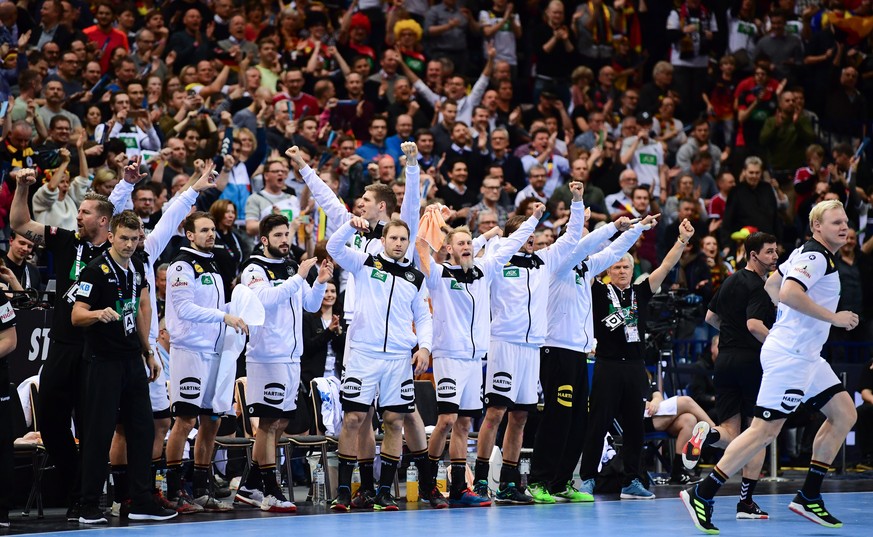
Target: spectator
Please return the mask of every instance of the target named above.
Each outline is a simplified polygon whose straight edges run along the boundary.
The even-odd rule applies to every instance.
[[[494,217],[495,221],[494,225],[503,228],[508,217],[508,213],[499,203],[502,187],[502,181],[498,178],[491,176],[486,176],[483,180],[480,189],[481,201],[470,209],[467,222],[467,226],[472,230],[478,230],[482,225],[482,221],[485,216]]]
[[[363,158],[365,164],[376,161],[378,157],[387,154],[388,148],[385,142],[387,135],[387,120],[381,116],[376,116],[371,121],[369,127],[370,141],[363,144],[356,150],[356,154]]]
[[[736,123],[734,104],[735,100],[736,84],[734,73],[736,66],[736,61],[733,56],[725,55],[719,62],[719,74],[711,79],[706,93],[702,96],[707,105],[707,113],[711,122],[711,128],[715,137],[715,141],[720,144],[729,154],[729,149],[734,143]]]
[[[617,12],[610,6],[604,4],[603,0],[593,0],[592,2],[580,4],[573,15],[573,29],[577,39],[576,49],[590,68],[596,69],[610,63],[613,53],[614,34],[621,34],[623,12]]]
[[[759,231],[780,237],[781,226],[777,208],[777,200],[772,186],[763,180],[763,163],[759,157],[748,157],[745,161],[739,184],[730,193],[727,200],[721,230],[723,243],[731,240],[731,234],[747,226],[753,226]]]
[[[715,35],[718,31],[715,16],[700,0],[685,0],[678,8],[670,12],[667,22],[667,36],[671,43],[670,62],[675,68],[674,75],[679,98],[680,117],[687,122],[693,121],[702,110],[701,101],[696,97],[703,93],[706,83],[706,71],[710,54],[715,45]]]
[[[425,44],[428,56],[434,59],[447,58],[452,61],[458,74],[465,74],[468,63],[467,31],[476,21],[467,9],[460,9],[457,0],[444,0],[428,9],[424,22]]]
[[[727,200],[731,192],[736,185],[736,180],[732,173],[728,170],[723,170],[718,176],[716,183],[719,192],[708,201],[708,216],[711,221],[718,221],[717,226],[721,226],[722,221],[724,214]]]
[[[495,61],[508,62],[512,71],[510,76],[514,79],[517,72],[518,61],[517,46],[517,40],[522,38],[522,27],[519,14],[514,11],[514,5],[506,0],[494,0],[492,10],[480,10],[478,17],[478,22],[485,40],[492,40],[495,51]],[[487,58],[488,50],[486,45],[483,51]]]
[[[854,148],[865,133],[864,123],[868,115],[868,108],[866,96],[857,89],[858,79],[858,71],[853,67],[849,66],[842,69],[839,76],[839,85],[833,84],[826,102],[823,128],[826,132],[831,144],[848,143]]]
[[[32,289],[41,290],[41,276],[37,267],[29,261],[34,249],[34,243],[21,235],[11,230],[8,251],[2,252],[2,262],[14,275],[23,289]]]
[[[681,201],[686,200],[699,204],[698,214],[703,215],[707,214],[706,208],[703,200],[700,196],[700,190],[694,183],[694,179],[690,173],[682,173],[677,178],[676,182],[677,186],[675,195],[669,197],[662,210],[662,220],[665,226],[669,226],[673,223],[679,221],[679,209]],[[683,217],[688,218],[688,214]]]
[[[738,69],[743,70],[750,66],[755,55],[755,47],[762,31],[762,20],[755,18],[755,0],[741,0],[739,9],[732,8],[728,13],[727,18],[728,23],[727,52],[735,59]]]
[[[63,108],[67,97],[65,93],[63,84],[57,80],[50,80],[44,85],[45,105],[36,110],[43,124],[49,126],[52,119],[56,116],[63,116],[69,121],[73,131],[78,132],[82,128],[82,124],[80,120],[77,116]]]
[[[755,62],[754,75],[738,83],[736,90],[734,107],[737,111],[737,119],[738,127],[735,147],[754,150],[758,145],[760,132],[767,118],[771,116],[777,108],[777,97],[784,85],[770,77],[771,62],[767,57],[758,57]]]
[[[517,209],[516,213],[518,214],[522,203],[529,198],[533,198],[544,204],[548,202],[548,196],[545,191],[545,186],[547,181],[548,173],[545,167],[539,164],[533,164],[528,171],[528,186],[517,193],[515,200],[515,205]]]
[[[799,37],[786,32],[786,26],[787,18],[786,13],[780,10],[774,10],[770,16],[770,33],[759,40],[755,48],[755,57],[759,57],[763,54],[770,58],[773,66],[773,76],[779,79],[795,78],[797,69],[801,68],[803,61],[803,46]]]
[[[559,0],[551,0],[546,7],[542,22],[532,30],[533,49],[536,57],[536,75],[534,83],[534,96],[535,100],[543,91],[551,91],[560,97],[563,102],[569,103],[569,78],[566,67],[574,64],[573,55],[575,51],[570,30],[565,23],[564,3]]]
[[[702,151],[693,156],[689,168],[682,169],[682,173],[686,173],[692,177],[694,184],[693,190],[696,192],[695,198],[710,199],[718,193],[715,181],[709,171],[712,167],[710,154]]]
[[[789,91],[783,91],[779,96],[779,105],[774,115],[766,120],[760,135],[760,143],[766,157],[768,166],[772,170],[771,174],[782,182],[786,179],[792,177],[795,169],[801,166],[805,160],[804,156],[807,146],[815,140],[815,135],[813,127],[808,118],[802,117],[801,112],[796,105],[794,94]]]
[[[464,161],[459,159],[452,162],[449,172],[447,174],[450,182],[439,188],[438,195],[444,200],[446,205],[454,211],[454,216],[451,224],[453,227],[464,224],[470,214],[470,208],[476,203],[477,197],[477,192],[468,185],[468,169],[467,165]]]
[[[195,8],[185,10],[182,20],[182,28],[173,32],[170,36],[165,49],[166,53],[170,54],[174,53],[177,58],[184,58],[185,62],[173,63],[174,72],[178,74],[183,65],[195,65],[200,61],[209,59],[210,55],[209,42],[202,33],[203,18],[199,10]]]
[[[564,181],[564,177],[570,172],[568,159],[555,153],[555,145],[557,138],[557,133],[551,134],[544,128],[532,132],[532,140],[530,146],[531,153],[521,158],[521,162],[530,177],[534,165],[540,165],[547,171],[547,180],[544,191],[548,198]]]
[[[655,64],[652,73],[652,80],[644,85],[641,89],[638,107],[638,113],[646,112],[651,115],[656,113],[662,99],[668,96],[679,96],[673,89],[673,83],[674,67],[668,62],[664,61],[660,61]]]
[[[667,169],[663,147],[660,143],[653,139],[653,133],[652,129],[653,117],[646,112],[642,112],[637,118],[638,129],[636,135],[623,140],[621,148],[621,163],[634,170],[640,185],[649,188],[654,198],[659,198],[661,203],[665,203],[668,196]]]
[[[722,161],[722,150],[711,141],[710,134],[710,126],[708,121],[704,118],[699,118],[693,124],[691,135],[683,145],[678,150],[676,156],[676,165],[682,169],[690,169],[692,160],[698,153],[703,152],[708,153],[711,157],[710,166],[706,171],[713,175],[717,175]],[[707,198],[712,196],[703,193]]]
[[[162,146],[157,132],[148,115],[141,115],[134,118],[127,118],[131,107],[130,97],[125,93],[116,93],[110,99],[113,115],[109,122],[103,123],[95,129],[95,138],[100,142],[113,138],[123,140],[126,148],[126,152],[129,157],[134,157],[141,154],[143,150],[159,151]]]
[[[832,326],[828,342],[835,345],[831,349],[831,360],[844,359],[852,350],[839,346],[847,342],[863,343],[873,340],[873,259],[860,249],[857,230],[848,228],[846,244],[842,246],[836,259],[836,267],[839,274],[841,288],[839,304],[840,311],[850,311],[856,313],[859,317],[858,325],[852,331]]]
[[[687,140],[683,123],[674,116],[676,105],[674,99],[667,97],[662,100],[653,123],[653,132],[656,138],[665,148],[665,157],[667,162],[671,163],[675,162],[675,156],[679,149]]]
[[[112,58],[111,52],[120,47],[127,51],[131,50],[125,33],[113,27],[116,20],[116,14],[112,3],[107,0],[100,0],[96,6],[95,14],[96,24],[84,29],[83,32],[96,49],[101,50],[100,63],[102,72],[106,74],[109,70]]]

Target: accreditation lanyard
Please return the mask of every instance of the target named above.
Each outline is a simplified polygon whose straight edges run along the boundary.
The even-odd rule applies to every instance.
[[[118,300],[116,304],[116,310],[122,317],[123,327],[125,335],[128,336],[134,333],[136,329],[135,317],[136,313],[136,302],[134,294],[135,269],[132,267],[124,273],[124,286],[122,286],[122,280],[118,273],[114,262],[108,252],[104,252],[103,256],[115,277]],[[130,298],[125,298],[125,293],[129,294]]]
[[[629,312],[625,315],[624,310],[621,304],[617,293],[613,284],[607,284],[607,293],[615,311],[610,317],[616,316],[624,326],[624,330],[627,342],[631,343],[640,342],[640,337],[638,323],[638,307],[635,292],[632,286],[630,287],[631,297],[631,304]]]

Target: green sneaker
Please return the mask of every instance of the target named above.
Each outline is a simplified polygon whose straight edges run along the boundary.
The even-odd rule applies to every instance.
[[[543,504],[553,504],[557,502],[544,485],[539,483],[535,483],[528,486],[528,491],[533,498],[534,503]]]
[[[553,495],[556,501],[574,503],[589,502],[593,502],[594,498],[592,494],[580,491],[576,489],[572,480],[566,484],[566,489],[562,492],[560,492]]]

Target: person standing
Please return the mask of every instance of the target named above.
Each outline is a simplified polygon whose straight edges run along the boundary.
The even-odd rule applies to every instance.
[[[176,503],[177,510],[224,512],[232,510],[232,506],[213,497],[208,490],[214,444],[219,425],[219,416],[212,407],[218,402],[227,408],[231,407],[232,387],[225,393],[218,393],[217,378],[226,325],[239,332],[248,333],[248,328],[243,320],[226,312],[224,284],[211,252],[215,242],[215,223],[207,212],[194,212],[185,219],[183,228],[191,247],[183,247],[168,271],[166,313],[167,325],[171,339],[170,401],[172,413],[176,418],[167,443],[167,488],[170,501]],[[199,416],[199,426],[194,448],[194,467],[193,498],[182,487],[182,457],[188,436]],[[196,504],[200,509],[188,507]]]
[[[553,245],[535,252],[533,233],[502,269],[491,284],[491,338],[485,384],[485,418],[479,433],[473,490],[478,496],[489,497],[488,485],[489,461],[503,416],[509,413],[503,444],[503,461],[496,503],[532,504],[533,499],[524,492],[518,465],[528,413],[538,402],[537,384],[539,369],[539,349],[545,342],[548,328],[547,311],[549,278],[567,259],[581,236],[584,228],[583,183],[572,182],[573,199],[567,231]],[[504,232],[510,235],[522,226],[533,232],[546,210],[542,203],[534,203],[531,219],[518,215],[509,219]]]
[[[762,372],[760,358],[761,347],[775,319],[775,309],[764,288],[764,280],[776,266],[778,257],[776,236],[756,231],[745,240],[745,247],[749,258],[745,268],[732,275],[719,287],[706,312],[706,322],[719,330],[718,359],[715,363],[716,415],[721,423],[712,429],[707,421],[700,421],[694,427],[692,437],[683,449],[682,462],[689,471],[697,465],[704,444],[724,448],[746,428],[754,416],[755,401],[760,388]],[[737,507],[737,519],[768,519],[768,514],[761,509],[752,498],[765,457],[763,449],[744,467],[740,497]]]
[[[13,408],[10,396],[10,385],[8,361],[5,357],[17,347],[16,319],[14,310],[9,300],[4,293],[0,293],[0,425],[0,480],[5,483],[12,483],[14,478],[14,443],[13,414],[17,409]],[[0,529],[10,527],[9,510],[12,506],[12,487],[3,487],[0,493]]]
[[[777,437],[789,415],[803,402],[813,409],[822,411],[826,418],[815,438],[811,462],[805,482],[789,505],[789,510],[825,527],[842,527],[842,522],[827,511],[821,495],[821,486],[831,464],[857,417],[853,401],[830,366],[819,354],[832,326],[853,330],[859,323],[858,315],[850,311],[836,311],[840,294],[840,282],[834,255],[847,240],[848,220],[841,201],[831,200],[818,203],[810,213],[809,221],[813,234],[812,239],[794,251],[765,284],[765,288],[778,307],[777,319],[762,347],[761,358],[763,377],[756,403],[755,416],[750,426],[728,446],[722,458],[703,482],[681,492],[680,496],[697,528],[706,533],[719,533],[712,521],[714,496],[731,475],[736,472]]]
[[[162,521],[175,517],[179,513],[164,508],[154,501],[148,475],[151,459],[150,450],[154,437],[147,383],[157,379],[161,369],[150,347],[148,339],[151,309],[143,265],[138,261],[130,262],[140,239],[140,220],[132,211],[125,211],[112,218],[108,238],[111,248],[89,263],[79,276],[75,302],[71,314],[71,324],[77,328],[84,328],[84,354],[86,365],[82,406],[88,418],[81,445],[82,457],[82,505],[79,522],[85,524],[106,524],[107,520],[98,505],[106,477],[106,463],[116,422],[121,422],[130,441],[126,444],[129,470],[130,519]],[[149,371],[147,378],[143,362]]]
[[[247,399],[251,415],[258,419],[253,452],[253,462],[246,481],[235,495],[238,500],[269,512],[287,513],[296,512],[296,506],[285,497],[275,478],[277,442],[297,408],[296,400],[300,381],[300,358],[303,351],[302,318],[304,309],[311,312],[320,310],[326,282],[332,277],[333,265],[325,259],[319,270],[316,284],[311,289],[305,278],[318,260],[313,257],[299,264],[289,259],[291,234],[289,220],[284,214],[271,214],[260,222],[259,235],[264,254],[252,255],[242,269],[240,282],[253,291],[266,310],[266,321],[264,326],[252,329],[246,351]]]
[[[51,342],[46,360],[40,373],[39,406],[42,420],[40,426],[42,439],[59,473],[59,481],[67,487],[68,500],[67,521],[78,522],[80,514],[79,509],[80,474],[78,449],[70,427],[71,419],[75,416],[78,431],[81,435],[85,416],[80,406],[80,389],[83,370],[82,365],[83,339],[82,332],[71,324],[71,312],[78,289],[77,280],[83,268],[108,248],[107,240],[109,221],[113,213],[113,207],[106,197],[95,193],[88,193],[79,207],[76,232],[39,224],[31,219],[27,201],[29,187],[37,180],[33,169],[21,169],[14,175],[18,183],[10,210],[10,224],[13,230],[36,245],[45,243],[46,249],[53,254],[57,293],[52,321]]]
[[[593,501],[593,497],[576,490],[573,484],[573,473],[581,455],[588,418],[588,385],[587,356],[594,348],[593,320],[591,314],[591,283],[595,276],[613,264],[632,247],[645,229],[651,229],[657,223],[656,216],[650,215],[633,227],[630,219],[623,217],[612,223],[602,226],[582,239],[569,257],[550,278],[548,314],[549,325],[545,346],[541,348],[540,377],[545,403],[541,420],[535,438],[530,477],[530,492],[536,503]],[[622,234],[604,249],[603,247],[615,233]]]
[[[654,499],[655,495],[642,485],[640,467],[643,443],[645,402],[650,393],[647,373],[644,362],[647,315],[650,300],[679,260],[686,244],[694,233],[694,227],[685,219],[679,226],[679,237],[660,265],[649,277],[632,285],[634,259],[627,253],[607,270],[611,283],[596,282],[592,289],[592,313],[594,320],[593,334],[597,342],[596,359],[590,397],[590,419],[583,446],[580,473],[582,480],[580,492],[593,496],[594,482],[602,450],[603,438],[616,417],[623,427],[622,461],[625,466],[621,499],[637,500]]]
[[[345,245],[357,231],[367,232],[370,224],[362,217],[354,217],[336,231],[327,244],[328,254],[356,280],[356,311],[366,314],[356,316],[349,329],[349,349],[345,356],[341,400],[345,415],[338,445],[339,468],[337,496],[330,508],[341,513],[350,510],[352,499],[350,485],[356,457],[359,430],[363,425],[378,392],[385,433],[381,454],[382,463],[379,487],[372,506],[378,510],[397,511],[398,507],[391,490],[402,450],[403,415],[414,412],[414,384],[409,359],[412,349],[418,344],[418,350],[411,357],[416,374],[424,373],[429,363],[433,326],[427,301],[423,275],[406,256],[410,250],[409,227],[401,220],[391,220],[382,229],[383,252],[374,256]]]

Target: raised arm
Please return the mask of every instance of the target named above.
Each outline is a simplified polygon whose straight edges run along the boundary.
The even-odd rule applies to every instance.
[[[588,266],[592,273],[598,274],[619,260],[636,242],[643,232],[654,227],[657,223],[655,216],[651,215],[641,222],[635,224],[623,233],[604,250],[590,255]],[[619,228],[623,226],[621,221],[624,219],[620,219],[614,223]],[[592,241],[591,246],[597,248],[598,244]],[[580,244],[584,243],[588,238],[587,236]],[[582,261],[584,256],[576,262]],[[594,232],[588,236],[593,236]],[[601,229],[608,226],[602,226]]]
[[[584,185],[580,182],[574,181],[570,183],[570,188],[573,195],[573,200],[571,204],[571,215],[565,232],[554,244],[547,248],[545,253],[550,259],[550,270],[556,270],[569,257],[582,235],[584,229],[585,209],[582,199],[584,191]]]
[[[311,288],[307,283],[304,289],[303,299],[302,303],[304,310],[315,313],[320,311],[327,282],[333,277],[333,272],[334,268],[333,263],[326,259],[320,265],[317,278],[315,283]]]
[[[16,233],[20,234],[32,242],[36,245],[42,244],[44,240],[45,226],[36,222],[32,219],[28,205],[28,192],[30,187],[36,180],[36,173],[34,169],[25,168],[9,174],[18,182],[10,208],[10,226]]]
[[[354,217],[338,228],[330,238],[326,246],[327,252],[335,262],[343,268],[351,273],[357,272],[362,266],[369,256],[365,253],[357,251],[345,245],[356,232],[357,229],[367,229],[369,225],[363,218],[358,217]]]
[[[336,195],[317,175],[306,163],[303,159],[297,146],[293,146],[286,151],[286,155],[300,175],[310,192],[312,197],[321,209],[324,210],[329,219],[338,222],[344,222],[350,219],[351,215]]]
[[[679,226],[679,236],[676,242],[664,258],[660,266],[652,272],[648,280],[652,291],[655,292],[659,289],[669,273],[678,262],[684,250],[686,243],[694,235],[694,229],[688,220],[684,219]]]
[[[401,149],[406,157],[405,176],[406,174],[406,193],[400,211],[401,218],[409,227],[409,236],[410,248],[414,249],[417,236],[420,218],[421,207],[420,194],[420,169],[417,158],[417,147],[415,142],[402,142]]]
[[[514,254],[516,254],[529,239],[536,229],[537,226],[544,213],[545,207],[541,204],[536,204],[532,216],[527,220],[515,231],[507,237],[500,240],[496,247],[492,250],[486,249],[485,257],[487,262],[497,267],[502,266],[510,260]]]

